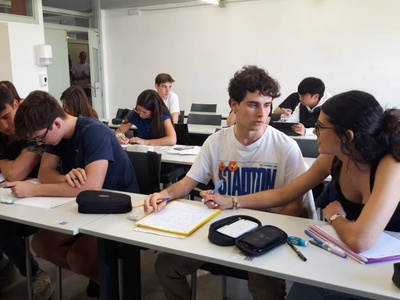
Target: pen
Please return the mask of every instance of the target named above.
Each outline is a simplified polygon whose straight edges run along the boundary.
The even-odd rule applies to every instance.
[[[320,245],[322,245],[325,243],[316,236],[308,230],[304,230],[305,234],[312,238],[314,241]]]
[[[299,251],[297,247],[290,242],[290,240],[287,240],[287,243],[296,253],[303,261],[307,261],[307,258]]]
[[[162,198],[158,199],[156,203],[158,204],[160,203],[169,201],[171,199],[168,197],[164,197],[166,198]],[[133,208],[137,208],[145,206],[144,205],[144,203],[140,204],[133,206]]]
[[[6,181],[6,179],[2,180],[1,179],[0,184],[7,182]]]
[[[310,243],[316,246],[334,254],[343,258],[346,258],[347,256],[347,254],[334,248],[329,247],[327,244],[323,243],[324,244],[319,244],[315,241],[314,240],[310,240]]]
[[[223,177],[217,184],[213,190],[212,189],[211,195],[213,195],[217,192],[224,182],[224,181]],[[206,202],[203,198],[202,201],[205,205],[207,202],[207,200]]]

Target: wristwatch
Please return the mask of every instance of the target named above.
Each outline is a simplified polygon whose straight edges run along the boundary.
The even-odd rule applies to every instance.
[[[344,217],[343,215],[339,214],[336,213],[329,217],[328,221],[331,225],[338,217]]]
[[[117,133],[116,136],[118,138],[125,137],[125,134],[120,132],[121,133]]]

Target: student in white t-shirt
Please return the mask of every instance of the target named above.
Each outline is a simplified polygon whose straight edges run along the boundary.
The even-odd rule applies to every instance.
[[[155,81],[155,87],[158,93],[163,100],[169,111],[171,115],[173,124],[177,124],[180,112],[178,95],[171,91],[172,84],[175,80],[169,74],[161,73],[156,76]]]
[[[255,193],[259,191],[277,188],[290,182],[305,171],[306,167],[300,149],[294,140],[272,127],[268,126],[272,100],[279,96],[280,86],[266,71],[255,66],[246,66],[234,74],[229,84],[229,92],[231,109],[236,114],[236,124],[213,134],[205,142],[188,174],[182,179],[161,192],[150,195],[145,199],[145,212],[152,210],[159,212],[166,203],[157,204],[157,199],[168,197],[172,199],[178,199],[186,196],[199,183],[207,183],[211,178],[215,184],[224,178],[224,182],[215,195],[221,195],[230,203],[230,207],[234,209],[238,208],[237,196]],[[202,266],[204,262],[167,253],[160,253],[155,264],[156,273],[168,300],[178,300],[190,299],[190,291],[186,276]],[[284,280],[259,274],[249,273],[248,287],[255,299],[264,299],[269,300],[284,299],[286,294]],[[295,216],[302,215],[303,197],[298,197],[286,205],[278,207],[260,205],[254,209]],[[200,192],[201,197],[208,197],[212,190]],[[211,208],[218,208],[217,204]]]

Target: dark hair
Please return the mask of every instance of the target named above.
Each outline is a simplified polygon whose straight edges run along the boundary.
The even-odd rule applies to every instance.
[[[142,106],[147,110],[152,112],[152,132],[155,138],[159,138],[163,136],[164,132],[163,119],[163,115],[167,115],[171,118],[170,112],[164,102],[156,91],[152,90],[145,90],[138,96],[136,104]]]
[[[267,71],[256,66],[244,66],[243,68],[235,73],[233,78],[229,82],[228,90],[230,98],[240,103],[243,99],[248,91],[252,93],[258,91],[265,96],[269,96],[273,98],[276,98],[280,96],[280,85],[276,80],[269,76]]]
[[[352,160],[356,162],[373,164],[377,162],[385,155],[391,153],[396,160],[400,162],[400,116],[394,113],[395,109],[390,109],[384,110],[378,102],[372,95],[365,92],[353,90],[333,96],[324,103],[321,108],[322,112],[327,115],[329,121],[334,127],[335,131],[343,142],[342,149],[343,153],[348,154]],[[346,130],[350,130],[355,134],[352,143],[347,143]],[[361,154],[358,156],[353,153],[353,148]]]
[[[60,99],[62,102],[65,110],[72,115],[76,117],[80,115],[87,117],[93,117],[98,119],[98,115],[96,111],[89,105],[87,97],[84,91],[81,87],[77,86],[71,86],[65,90],[62,94]]]
[[[13,105],[14,98],[11,91],[10,91],[6,85],[2,84],[0,84],[0,112],[4,110],[6,107],[6,105]]]
[[[300,82],[298,86],[298,93],[301,95],[309,94],[313,95],[318,94],[320,100],[323,96],[325,91],[325,86],[322,80],[318,78],[312,77],[307,77]]]
[[[1,81],[0,80],[0,84],[4,85],[11,91],[13,98],[18,100],[18,101],[22,100],[17,91],[13,83],[9,81],[5,80]]]
[[[159,85],[166,82],[171,82],[172,84],[175,80],[171,77],[172,76],[166,73],[161,73],[157,75],[155,79],[155,84]]]
[[[30,93],[26,99],[22,102],[17,111],[15,117],[15,130],[16,136],[20,139],[29,139],[36,131],[44,129],[50,126],[53,121],[58,117],[65,119],[67,115],[55,98],[45,91],[36,90]]]

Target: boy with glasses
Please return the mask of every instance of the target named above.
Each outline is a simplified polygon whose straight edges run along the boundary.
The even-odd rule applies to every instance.
[[[18,137],[33,140],[40,144],[46,145],[41,164],[38,178],[41,184],[34,184],[30,182],[11,182],[6,185],[11,188],[13,196],[20,197],[47,196],[75,196],[84,190],[97,190],[106,189],[130,192],[139,192],[133,167],[127,155],[109,128],[97,119],[80,116],[76,117],[67,114],[55,99],[45,91],[33,91],[20,106],[15,117],[15,130]],[[72,236],[41,229],[35,235],[32,242],[32,247],[39,256],[58,265],[88,277],[94,282],[98,282],[97,257],[97,241],[94,237],[83,235]]]

